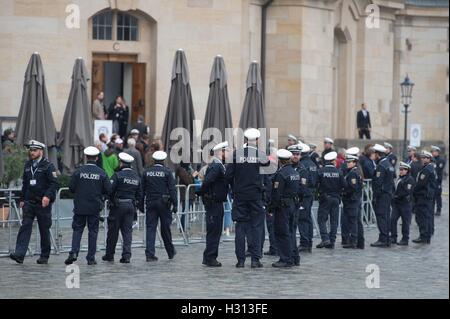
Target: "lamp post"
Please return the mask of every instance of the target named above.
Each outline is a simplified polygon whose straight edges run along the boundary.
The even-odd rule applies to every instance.
[[[401,95],[402,103],[404,107],[405,121],[404,131],[403,152],[403,158],[406,158],[407,148],[407,122],[408,118],[409,108],[411,104],[412,96],[412,92],[414,85],[411,81],[408,75],[407,74],[404,80],[400,85],[401,87]]]

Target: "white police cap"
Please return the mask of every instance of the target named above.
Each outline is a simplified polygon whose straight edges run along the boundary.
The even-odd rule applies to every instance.
[[[220,143],[216,145],[211,149],[214,151],[216,151],[228,148],[229,144],[228,141],[226,141],[221,143]]]
[[[420,157],[432,158],[433,156],[431,153],[425,150],[424,150],[420,153]]]
[[[120,152],[118,156],[121,161],[125,163],[132,163],[134,160],[134,158],[130,155],[126,153],[122,152],[121,154]]]
[[[302,150],[302,148],[300,144],[298,144],[290,146],[286,149],[292,153],[300,153]]]
[[[288,139],[295,141],[298,141],[298,138],[292,134],[289,134],[288,137]]]
[[[405,168],[409,170],[411,169],[411,166],[408,164],[402,161],[401,161],[399,165],[400,170],[401,168]]]
[[[407,148],[408,151],[417,151],[417,148],[411,145],[410,144]]]
[[[293,154],[289,151],[285,149],[279,149],[277,152],[277,157],[280,159],[289,159],[291,158]]]
[[[95,156],[99,155],[100,152],[98,148],[91,146],[84,148],[84,154],[88,156]]]
[[[248,128],[244,133],[245,138],[250,141],[254,141],[261,137],[260,131],[254,128]]]
[[[393,149],[393,145],[387,142],[384,142],[384,146],[385,148],[389,148]]]
[[[120,138],[119,138],[115,140],[115,144],[122,144],[125,142]]]
[[[162,161],[166,159],[167,157],[167,153],[163,151],[157,151],[153,153],[152,158],[157,161]]]
[[[34,140],[30,140],[27,146],[29,147],[27,148],[34,149],[41,149],[41,150],[45,149],[45,144],[42,143],[38,141]]]
[[[140,134],[139,130],[135,129],[133,129],[130,131],[130,135]]]
[[[311,150],[310,146],[306,144],[302,143],[300,143],[299,146],[301,149],[302,154],[309,153]]]
[[[332,161],[336,159],[338,154],[337,153],[333,151],[334,152],[330,152],[325,155],[324,158],[325,161]]]
[[[373,147],[373,150],[377,152],[384,153],[386,153],[387,150],[386,149],[383,145],[377,144],[376,143]]]
[[[309,143],[308,146],[312,149],[318,148],[317,147],[317,145],[313,143]]]
[[[327,143],[334,144],[334,140],[330,138],[329,139],[328,137],[324,139],[324,143]]]
[[[346,161],[356,161],[358,160],[358,156],[357,155],[347,154],[346,155]]]
[[[347,148],[346,153],[348,155],[358,155],[360,151],[361,150],[357,147],[352,147],[348,149]]]
[[[441,151],[440,147],[433,145],[431,147],[431,151],[435,151],[440,152]]]

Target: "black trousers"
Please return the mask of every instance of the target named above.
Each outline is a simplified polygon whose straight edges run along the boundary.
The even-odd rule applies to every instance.
[[[72,224],[73,233],[72,238],[72,246],[71,253],[78,255],[79,254],[82,235],[87,224],[88,230],[88,253],[86,257],[87,261],[91,261],[95,260],[95,256],[97,247],[97,241],[99,226],[99,213],[95,213],[91,215],[84,215],[74,214]]]
[[[106,255],[110,257],[114,256],[115,250],[119,235],[119,230],[121,233],[123,242],[122,253],[122,258],[131,258],[132,230],[132,228],[135,210],[134,204],[130,202],[128,203],[119,203],[119,205],[110,210],[110,214],[108,218],[108,227],[107,240]]]
[[[359,139],[363,139],[365,135],[365,137],[369,140],[371,139],[371,133],[369,129],[365,128],[361,129],[358,130],[359,138]]]
[[[175,251],[172,241],[171,229],[170,228],[172,221],[172,215],[170,209],[165,205],[162,200],[153,200],[147,205],[146,220],[146,250],[145,252],[147,257],[155,256],[155,247],[156,233],[159,219],[160,223],[160,227],[161,235],[167,253],[170,258],[174,255]]]
[[[206,206],[206,228],[207,232],[206,237],[206,247],[203,254],[203,262],[206,263],[217,259],[221,235],[223,227],[223,223],[224,209],[222,202],[215,202]]]
[[[339,206],[340,200],[338,197],[326,196],[322,196],[319,202],[318,215],[318,222],[322,241],[329,241],[333,243],[335,242],[337,233],[339,214]],[[330,217],[330,231],[328,232],[326,223]]]
[[[357,244],[360,237],[359,230],[361,222],[361,210],[360,208],[361,204],[360,200],[351,200],[347,201],[343,201],[343,212],[341,218],[341,232],[343,241],[347,240],[348,242]]]
[[[390,218],[391,203],[392,197],[389,193],[381,193],[375,198],[374,203],[374,208],[377,221],[377,225],[379,230],[379,241],[385,243],[389,243]]]
[[[311,248],[313,243],[313,236],[314,228],[311,213],[314,198],[311,196],[304,196],[301,206],[302,208],[299,209],[298,216],[298,227],[300,235],[300,246],[307,247]]]
[[[420,237],[426,240],[430,240],[432,235],[432,227],[434,214],[433,209],[433,199],[428,199],[424,197],[416,197],[414,203],[414,212],[416,217],[416,221],[419,227]]]
[[[247,200],[235,199],[233,203],[233,210],[232,214],[233,218],[236,222],[235,237],[235,251],[238,262],[245,262],[246,246],[246,238],[248,241],[248,246],[251,256],[251,260],[255,262],[262,258],[261,241],[262,233],[264,230],[264,224],[265,214],[262,201],[254,200]]]
[[[276,254],[277,252],[276,242],[275,238],[274,229],[274,218],[273,214],[267,214],[266,212],[266,222],[267,228],[269,235],[269,252],[272,253]]]
[[[26,254],[31,236],[34,218],[37,218],[40,236],[41,256],[43,258],[49,258],[51,247],[51,242],[50,229],[52,224],[51,211],[51,204],[45,208],[40,205],[42,204],[32,204],[26,201],[23,210],[23,216],[22,223],[17,236],[15,254],[23,258]]]
[[[442,209],[442,182],[438,183],[438,187],[436,190],[434,202],[435,208],[436,206],[436,211],[439,211],[439,213]],[[434,209],[433,210],[434,212]]]
[[[299,262],[300,258],[297,246],[296,239],[296,233],[298,214],[296,213],[297,209],[292,203],[290,206],[278,208],[275,212],[274,217],[274,226],[275,238],[277,243],[278,253],[280,257],[280,261],[288,264],[292,264],[295,262]]]
[[[402,239],[408,241],[409,239],[411,219],[412,219],[412,203],[407,201],[396,201],[394,200],[392,204],[391,227],[391,241],[397,241],[397,224],[399,219],[401,218],[402,224]]]

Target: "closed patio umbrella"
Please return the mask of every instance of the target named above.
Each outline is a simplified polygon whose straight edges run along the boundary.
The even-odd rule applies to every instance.
[[[56,130],[46,89],[44,73],[41,58],[38,52],[34,52],[30,59],[25,74],[23,89],[22,99],[16,127],[16,143],[20,145],[26,145],[32,139],[37,140],[43,143],[47,146],[46,151],[46,155],[50,161],[57,167],[56,141]]]
[[[84,156],[83,151],[85,147],[92,145],[93,141],[93,134],[92,119],[89,100],[87,93],[87,84],[89,77],[85,64],[82,58],[77,58],[73,67],[72,82],[71,88],[63,119],[62,126],[57,146],[61,147],[62,153],[62,161],[65,171],[70,174],[79,166],[83,163]]]

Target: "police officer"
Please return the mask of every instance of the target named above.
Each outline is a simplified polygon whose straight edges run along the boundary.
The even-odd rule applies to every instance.
[[[207,229],[206,240],[206,247],[203,256],[203,265],[210,267],[221,267],[222,265],[217,259],[219,246],[223,225],[224,207],[223,203],[227,201],[228,185],[225,180],[225,168],[224,164],[226,152],[228,146],[228,142],[222,142],[213,147],[211,152],[212,160],[207,169],[202,184],[200,192],[202,195],[206,211],[206,225]]]
[[[274,216],[274,227],[275,237],[280,258],[279,261],[272,264],[273,267],[280,268],[292,267],[293,265],[300,266],[300,256],[297,248],[296,237],[298,202],[298,195],[300,191],[300,175],[292,165],[291,159],[293,155],[289,150],[282,149],[277,151],[277,156],[280,162],[280,167],[273,179],[273,184],[270,209]]]
[[[232,162],[227,165],[226,172],[226,180],[232,186],[234,199],[233,203],[232,218],[236,222],[235,247],[236,256],[238,261],[235,267],[240,268],[244,267],[245,261],[245,240],[247,236],[248,245],[251,255],[251,268],[260,268],[264,266],[260,261],[261,257],[261,237],[264,227],[264,218],[265,214],[263,196],[264,191],[263,178],[260,171],[262,167],[271,165],[265,153],[258,150],[258,140],[260,137],[260,132],[256,129],[251,128],[244,131],[244,136],[247,142],[245,147],[234,151]]]
[[[441,150],[438,146],[431,146],[431,149],[434,160],[436,174],[437,176],[437,188],[434,203],[436,207],[436,216],[440,216],[441,215],[442,205],[442,187],[443,175],[446,163],[446,160],[440,156]]]
[[[433,219],[434,215],[433,210],[433,204],[437,187],[437,181],[434,166],[431,162],[433,155],[427,151],[423,151],[420,155],[423,166],[417,177],[413,193],[414,201],[414,212],[416,216],[416,221],[419,227],[420,236],[412,242],[417,243],[430,244],[431,238],[433,231]]]
[[[341,222],[341,229],[342,245],[346,245],[348,242],[349,230],[349,226],[348,222],[347,215],[343,213],[340,220]],[[345,177],[349,171],[347,157],[356,156],[358,155],[360,151],[358,147],[353,147],[346,150],[345,153],[346,161],[341,164],[339,168],[341,169],[344,175]],[[348,182],[347,178],[346,181]],[[345,196],[345,191],[344,194]]]
[[[390,221],[390,213],[392,196],[394,191],[394,168],[386,155],[386,149],[383,145],[377,144],[374,147],[377,166],[372,184],[374,200],[374,207],[379,233],[379,237],[377,241],[371,244],[372,247],[390,247],[390,239],[389,235]]]
[[[304,247],[308,247],[308,229],[304,227],[307,221],[307,216],[306,210],[303,204],[303,198],[305,194],[308,190],[308,184],[309,170],[300,162],[302,146],[306,144],[298,144],[288,148],[292,155],[291,160],[293,169],[299,174],[299,179],[298,192],[296,202],[297,203],[295,212],[296,220],[295,225],[298,226],[299,231],[300,235],[300,245],[303,245]],[[303,227],[299,226],[301,222]],[[296,241],[294,246],[297,247]]]
[[[395,169],[398,161],[397,157],[393,152],[393,145],[385,141],[384,146],[386,149],[386,156],[388,160]]]
[[[286,149],[287,149],[291,146],[296,145],[298,143],[298,139],[295,135],[291,134],[289,134],[288,137]]]
[[[28,144],[30,160],[26,162],[22,179],[23,183],[20,201],[20,206],[23,210],[23,217],[22,224],[18,232],[15,252],[9,256],[18,263],[23,263],[24,257],[27,251],[32,231],[33,222],[36,216],[41,240],[41,253],[40,258],[36,260],[38,264],[47,264],[51,249],[51,242],[50,228],[52,224],[51,210],[52,204],[55,199],[58,186],[56,170],[53,164],[43,157],[45,145],[32,139]]]
[[[309,143],[308,147],[309,145],[310,150],[309,154],[307,154],[314,164],[318,167],[320,164],[320,155],[316,152],[317,146],[317,145],[313,143]]]
[[[135,219],[137,206],[142,208],[142,196],[141,181],[136,171],[131,168],[134,158],[128,154],[123,152],[118,155],[120,162],[120,170],[113,175],[111,179],[111,183],[112,187],[110,199],[110,210],[108,218],[108,228],[106,248],[106,252],[102,259],[110,262],[114,261],[115,250],[120,230],[123,242],[122,246],[122,257],[119,263],[130,263],[131,255],[132,233],[133,220]]]
[[[315,247],[318,248],[325,248],[334,249],[338,225],[339,213],[339,206],[341,198],[341,195],[345,186],[345,179],[341,170],[335,167],[335,161],[337,157],[337,152],[329,152],[324,156],[325,166],[319,171],[318,178],[319,201],[318,220],[322,242]],[[327,231],[327,222],[329,216],[330,218],[330,232]]]
[[[72,240],[72,248],[65,262],[66,265],[72,264],[77,259],[80,248],[80,243],[85,226],[87,225],[89,233],[88,238],[88,253],[86,257],[88,265],[96,265],[95,257],[99,224],[100,212],[104,207],[103,197],[109,196],[111,192],[111,185],[108,177],[104,171],[96,165],[100,151],[95,147],[90,146],[84,149],[84,153],[87,159],[87,163],[75,171],[71,178],[69,186],[70,191],[75,194],[72,227],[73,231]]]
[[[359,149],[355,148],[352,148],[347,150],[346,157],[347,170],[344,172],[345,176],[346,184],[343,195],[343,203],[342,224],[341,228],[343,235],[343,248],[364,248],[364,232],[361,217],[361,208],[362,186],[363,188],[362,180],[358,166],[358,155]]]
[[[410,175],[411,166],[404,162],[400,162],[399,169],[399,177],[395,185],[395,192],[393,198],[392,204],[391,227],[391,234],[390,236],[392,244],[397,244],[401,246],[407,246],[409,242],[409,237],[412,214],[412,198],[415,182],[414,178]],[[400,217],[402,221],[402,239],[397,243],[397,224]]]
[[[156,163],[146,170],[142,179],[143,189],[143,193],[145,197],[146,209],[146,259],[148,263],[159,260],[155,255],[155,243],[158,220],[160,220],[161,234],[167,254],[169,259],[173,259],[176,254],[172,241],[170,226],[172,222],[172,213],[177,213],[177,195],[174,174],[170,168],[164,166],[164,162],[167,157],[167,153],[160,151],[153,153],[153,159]]]
[[[415,154],[416,156],[417,148],[411,145],[410,144],[407,148],[407,153],[408,153],[406,158],[405,158],[403,162],[409,165],[411,165],[412,160],[413,161]]]
[[[300,210],[299,221],[300,243],[299,252],[307,252],[311,253],[312,251],[314,228],[312,218],[312,208],[316,191],[318,175],[318,168],[317,166],[310,157],[310,147],[305,144],[300,144],[299,147],[301,150],[300,164],[306,168],[307,172],[307,176],[306,187],[303,188],[303,195],[301,199],[301,206],[305,210]]]
[[[334,144],[334,140],[330,138],[326,137],[328,138],[325,138],[323,143],[324,147],[324,149],[322,152],[321,161],[323,165],[325,161],[325,159],[324,158],[326,154],[331,153],[329,152],[334,152],[334,147],[333,149]]]

